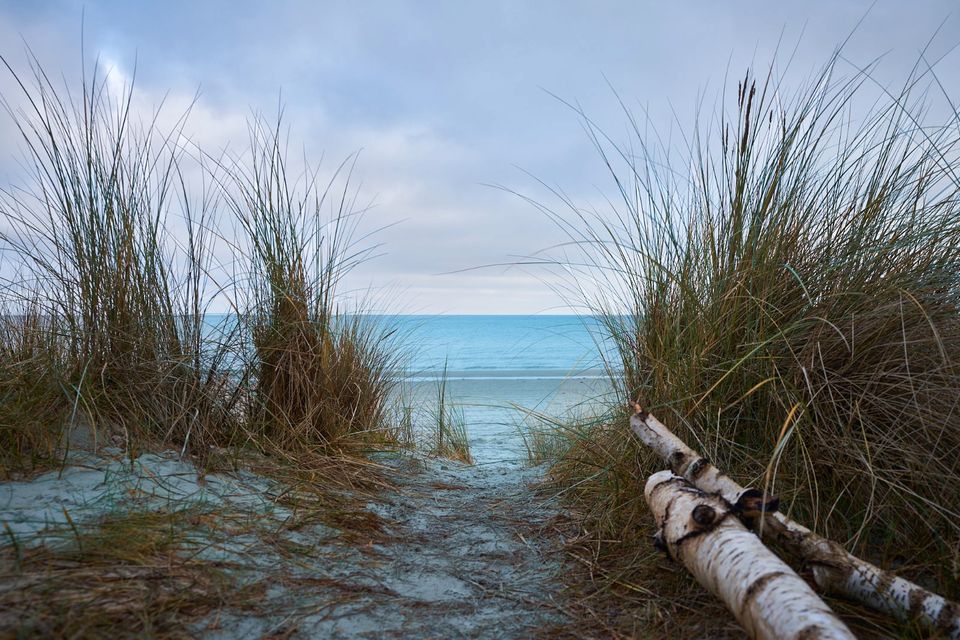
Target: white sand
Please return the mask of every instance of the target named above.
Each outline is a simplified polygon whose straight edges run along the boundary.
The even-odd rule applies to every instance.
[[[195,635],[206,638],[254,638],[290,631],[294,637],[447,637],[496,638],[525,637],[563,621],[556,604],[562,555],[555,539],[545,533],[557,511],[553,505],[535,498],[528,484],[539,472],[515,464],[469,467],[454,463],[407,456],[386,461],[397,469],[399,488],[358,506],[377,515],[385,525],[387,537],[369,541],[344,539],[336,529],[315,522],[293,528],[297,515],[273,501],[285,489],[271,480],[248,473],[199,475],[193,465],[172,454],[144,454],[132,463],[113,450],[108,457],[77,454],[62,472],[48,472],[30,481],[0,483],[0,525],[5,522],[21,546],[69,543],[71,529],[64,511],[80,529],[106,515],[129,510],[204,511],[256,525],[234,536],[199,526],[192,530],[189,554],[224,567],[236,579],[236,586],[259,585],[264,594],[253,607],[217,611],[190,627]]]
[[[150,510],[165,509],[178,510],[190,507],[226,507],[259,513],[274,518],[284,519],[290,514],[270,500],[271,481],[244,471],[229,476],[217,474],[200,475],[192,463],[180,460],[175,454],[144,454],[132,462],[115,449],[107,449],[99,456],[81,453],[71,455],[69,465],[61,471],[50,471],[30,480],[0,483],[0,525],[6,524],[18,540],[28,545],[43,543],[53,537],[59,538],[69,526],[68,517],[76,524],[88,523],[107,513],[133,509]]]
[[[297,575],[330,580],[333,585],[320,589],[273,590],[259,613],[220,615],[217,629],[203,628],[202,636],[221,638],[255,638],[293,630],[294,637],[427,638],[526,638],[564,623],[558,602],[562,554],[546,529],[557,512],[553,506],[534,497],[528,484],[539,472],[516,465],[473,467],[433,460],[405,478],[398,492],[366,506],[385,520],[395,538],[387,543],[347,547],[332,541],[315,550],[328,561],[305,564]]]

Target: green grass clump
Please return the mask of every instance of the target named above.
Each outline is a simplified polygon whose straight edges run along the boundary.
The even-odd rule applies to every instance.
[[[4,335],[8,367],[14,370],[37,359],[17,346],[27,341],[47,340],[56,356],[32,376],[59,380],[69,415],[101,443],[119,439],[130,452],[148,442],[173,442],[186,446],[192,433],[195,443],[203,443],[206,430],[223,430],[229,412],[220,406],[221,377],[214,374],[200,341],[202,314],[200,285],[209,247],[203,245],[210,222],[206,203],[195,208],[182,177],[183,150],[175,143],[182,133],[183,119],[165,132],[152,120],[143,122],[133,110],[132,86],[119,96],[107,91],[107,78],[95,69],[77,97],[55,86],[34,60],[28,74],[20,74],[2,59],[21,91],[22,109],[4,103],[20,133],[25,153],[26,185],[5,190],[0,207],[6,223],[1,238],[17,276],[3,287],[4,322],[24,321]],[[185,226],[186,246],[181,246],[167,223],[172,209]],[[23,451],[16,446],[4,452],[15,460]],[[65,425],[52,420],[51,433],[62,432]],[[8,397],[23,397],[23,387]]]
[[[589,439],[595,427],[605,423],[607,416],[599,417],[595,415],[595,407],[580,406],[572,407],[565,415],[557,416],[545,411],[517,406],[515,408],[523,417],[518,429],[526,450],[528,463],[532,465],[553,464],[563,459],[578,440]]]
[[[463,405],[452,397],[448,386],[449,378],[446,361],[435,381],[404,382],[396,387],[391,405],[397,441],[408,447],[421,450],[432,456],[473,464],[469,437]]]
[[[27,306],[22,315],[0,318],[0,452],[0,478],[8,479],[14,471],[42,468],[54,458],[63,441],[62,427],[68,410],[62,376],[64,355],[56,328],[34,308]]]
[[[936,78],[916,73],[900,91],[873,94],[869,68],[843,79],[834,59],[808,87],[792,95],[770,75],[757,81],[749,75],[737,85],[734,114],[723,113],[685,138],[687,154],[681,164],[642,134],[643,126],[631,117],[632,141],[617,145],[586,119],[587,128],[613,178],[618,197],[610,212],[591,212],[566,201],[569,211],[550,211],[583,255],[567,263],[581,292],[591,312],[602,316],[620,357],[609,364],[621,395],[617,415],[573,441],[551,475],[584,513],[585,527],[596,535],[592,558],[615,592],[681,594],[687,587],[671,588],[645,549],[652,522],[642,496],[645,478],[666,465],[634,443],[626,423],[627,401],[639,400],[685,441],[743,484],[778,494],[791,516],[860,555],[925,581],[950,598],[960,596],[960,416],[956,415],[960,373],[960,119],[952,110],[944,123],[933,122],[920,82]],[[684,609],[675,603],[645,615],[656,625],[676,621]]]

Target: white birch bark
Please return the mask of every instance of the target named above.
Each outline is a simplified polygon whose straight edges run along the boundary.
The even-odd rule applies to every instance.
[[[952,640],[960,640],[960,606],[918,585],[853,556],[837,543],[819,536],[781,513],[767,513],[755,520],[755,528],[765,539],[778,543],[789,553],[809,565],[817,586],[824,591],[854,600],[902,621],[915,621],[929,630]],[[636,412],[630,419],[631,428],[636,436],[666,461],[672,471],[705,492],[717,493],[731,504],[737,504],[747,490],[689,447],[653,416],[636,405]]]
[[[749,531],[731,511],[728,503],[718,496],[705,493],[670,471],[661,471],[651,476],[646,484],[645,496],[658,524],[660,537],[671,557],[684,565],[705,588],[722,600],[752,638],[786,640],[840,639],[854,640],[853,634],[802,578],[767,548],[756,535]]]

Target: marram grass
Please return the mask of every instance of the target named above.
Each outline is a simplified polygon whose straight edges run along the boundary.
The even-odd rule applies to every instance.
[[[918,86],[934,79],[931,72],[910,77],[901,91],[885,92],[865,115],[863,105],[873,91],[869,69],[843,79],[835,59],[809,86],[794,95],[770,76],[738,82],[732,115],[725,111],[684,138],[688,151],[680,164],[642,134],[642,125],[631,117],[632,141],[617,145],[585,117],[586,127],[611,174],[616,195],[606,211],[589,211],[567,200],[544,210],[569,232],[578,257],[561,260],[582,303],[602,318],[619,356],[608,364],[621,397],[609,416],[584,433],[578,429],[552,465],[551,480],[579,510],[590,536],[583,549],[602,588],[591,603],[595,615],[612,592],[639,601],[610,623],[619,629],[660,628],[671,637],[702,632],[703,615],[689,616],[677,599],[691,587],[670,577],[647,549],[653,522],[642,497],[645,479],[664,465],[632,440],[626,421],[628,400],[640,401],[689,444],[742,483],[776,493],[790,516],[883,566],[898,569],[954,599],[960,596],[960,293],[960,116],[934,123]],[[891,624],[845,606],[863,629]]]
[[[349,161],[323,180],[317,170],[292,168],[280,126],[252,119],[247,153],[215,158],[192,146],[185,135],[188,113],[170,118],[138,112],[132,85],[118,96],[96,66],[76,93],[55,84],[34,59],[25,73],[3,60],[21,95],[4,97],[7,110],[21,135],[27,172],[24,184],[4,190],[0,203],[5,280],[0,288],[3,319],[0,336],[0,475],[57,465],[71,445],[118,445],[131,456],[151,447],[172,447],[201,461],[224,448],[247,448],[305,461],[377,448],[402,446],[402,434],[390,419],[389,401],[404,354],[392,330],[345,306],[337,287],[344,274],[370,254],[354,236],[363,212],[351,186]],[[237,322],[212,327],[210,310],[225,301]],[[220,264],[225,249],[231,253],[231,264]]]
[[[399,444],[397,430],[390,425],[389,407],[403,355],[395,332],[388,325],[354,314],[339,313],[337,288],[344,274],[367,255],[369,249],[357,246],[352,237],[359,219],[348,178],[353,165],[343,163],[328,183],[320,183],[317,173],[307,169],[299,179],[290,175],[289,162],[278,125],[272,128],[260,119],[250,125],[250,153],[227,167],[226,201],[242,229],[243,252],[250,264],[248,278],[237,288],[238,310],[246,343],[252,346],[245,359],[249,372],[245,421],[247,431],[284,449],[349,446],[352,442]],[[335,188],[334,182],[342,177],[343,185]]]

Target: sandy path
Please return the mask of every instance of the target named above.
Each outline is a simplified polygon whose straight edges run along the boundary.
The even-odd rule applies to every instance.
[[[257,611],[239,615],[222,612],[215,622],[196,629],[205,637],[272,637],[525,638],[558,630],[565,622],[557,603],[561,562],[554,525],[557,512],[553,504],[534,496],[529,483],[537,479],[539,472],[514,465],[468,467],[451,462],[408,460],[398,465],[401,478],[399,489],[366,506],[384,522],[385,538],[364,544],[330,541],[309,555],[313,559],[289,571],[290,583],[280,580],[268,592],[268,600]]]
[[[303,509],[284,497],[291,488],[248,471],[202,475],[193,465],[169,452],[143,455],[132,464],[123,457],[78,456],[67,469],[49,472],[28,481],[0,483],[0,529],[23,549],[41,546],[69,549],[75,546],[74,538],[104,519],[124,518],[124,514],[160,513],[181,532],[175,557],[199,571],[221,572],[226,582],[212,596],[217,603],[196,615],[175,614],[162,625],[199,638],[329,637],[390,638],[520,638],[555,635],[567,621],[558,604],[563,557],[556,523],[561,522],[555,504],[536,496],[531,486],[541,472],[513,463],[471,466],[411,456],[385,459],[397,486],[370,499],[368,494],[346,494],[335,511]],[[21,608],[0,612],[0,634],[49,628],[30,603],[16,596],[25,578],[14,565],[7,566],[0,574],[0,592]],[[36,597],[82,589],[85,578],[56,577],[41,564],[31,579],[44,583]],[[124,584],[151,594],[159,577]],[[136,602],[120,603],[136,617]]]

